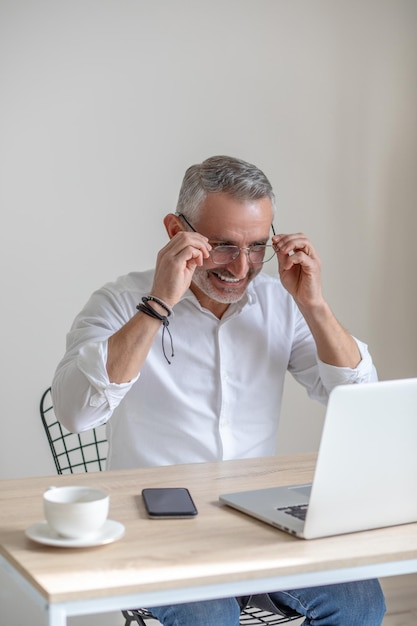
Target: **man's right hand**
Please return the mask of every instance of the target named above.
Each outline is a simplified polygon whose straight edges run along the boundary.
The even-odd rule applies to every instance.
[[[175,233],[167,244],[158,252],[153,285],[150,294],[158,297],[171,307],[177,303],[190,286],[195,269],[203,264],[204,260],[208,258],[211,247],[207,238],[198,233],[182,230]]]
[[[164,221],[170,240],[158,253],[153,285],[150,294],[158,298],[172,309],[190,286],[195,269],[203,264],[204,260],[208,258],[211,247],[207,238],[198,233],[183,230],[182,224],[174,214],[168,214]],[[109,381],[117,383],[125,383],[135,378],[139,372],[146,358],[161,325],[160,320],[138,313],[131,318],[123,327],[108,339],[107,370]],[[167,312],[157,303],[152,303],[153,307],[163,315]]]

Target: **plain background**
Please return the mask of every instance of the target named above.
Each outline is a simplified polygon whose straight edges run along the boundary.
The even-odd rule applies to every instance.
[[[174,209],[182,177],[187,166],[215,154],[228,154],[251,161],[263,169],[276,190],[278,213],[275,222],[278,232],[306,231],[322,256],[324,291],[339,319],[352,333],[368,342],[381,378],[417,376],[417,312],[415,244],[417,229],[417,1],[410,0],[0,0],[0,69],[1,341],[1,396],[0,479],[54,473],[54,468],[38,414],[39,399],[65,349],[65,336],[74,317],[94,289],[128,271],[152,268],[157,251],[167,241],[161,219]],[[289,380],[278,447],[279,453],[317,450],[324,411]],[[11,626],[23,624],[22,605],[1,582],[2,601]],[[19,614],[11,618],[12,602]]]

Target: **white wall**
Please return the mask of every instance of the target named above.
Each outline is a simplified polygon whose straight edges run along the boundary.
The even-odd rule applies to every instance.
[[[263,169],[275,187],[279,209],[276,224],[280,232],[302,230],[309,234],[322,256],[325,292],[338,316],[350,331],[369,342],[382,378],[417,376],[417,315],[415,237],[417,230],[417,0],[0,0],[0,112],[1,294],[1,397],[0,478],[53,473],[53,466],[38,416],[39,397],[49,383],[64,349],[65,335],[73,318],[93,289],[125,272],[152,266],[157,249],[166,241],[161,218],[174,207],[185,167],[214,154],[227,153],[252,161]],[[322,421],[322,409],[312,404],[290,381],[278,451],[316,450]]]

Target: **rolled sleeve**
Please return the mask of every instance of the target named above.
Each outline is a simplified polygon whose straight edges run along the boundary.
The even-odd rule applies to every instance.
[[[338,367],[326,364],[318,359],[319,374],[325,388],[329,391],[338,385],[345,384],[357,384],[377,381],[378,376],[370,354],[367,345],[354,337],[359,349],[361,356],[361,360],[356,368]]]
[[[107,340],[99,342],[86,344],[80,348],[77,363],[78,368],[84,375],[96,392],[91,394],[89,400],[90,406],[97,408],[106,405],[112,411],[117,407],[134,384],[139,379],[140,374],[130,381],[126,383],[113,383],[109,380],[106,367],[107,357]]]

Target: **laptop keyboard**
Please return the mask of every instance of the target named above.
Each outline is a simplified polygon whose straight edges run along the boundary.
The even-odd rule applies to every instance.
[[[305,520],[308,507],[308,504],[304,504],[302,505],[298,505],[290,506],[279,508],[276,509],[279,511],[281,511],[294,517],[301,520]]]

